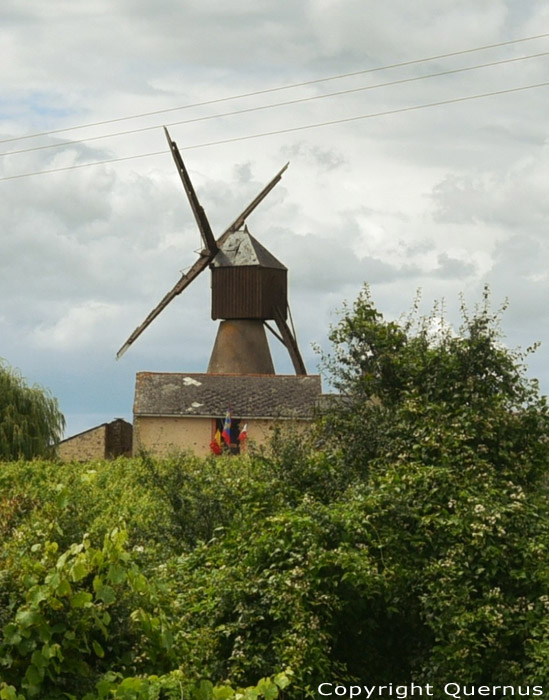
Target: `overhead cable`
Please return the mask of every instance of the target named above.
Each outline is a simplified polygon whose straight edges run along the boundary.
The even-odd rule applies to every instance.
[[[290,89],[382,71],[396,68],[409,66],[475,52],[503,47],[525,42],[549,37],[549,33],[536,35],[446,53],[362,70],[314,79],[307,81],[279,86],[235,95],[158,110],[151,111],[72,126],[5,139],[1,139],[0,143],[6,143],[56,134],[64,132],[87,128],[163,114],[170,112],[220,103]]]
[[[450,99],[362,115],[288,128],[208,142],[183,147],[179,150],[196,150],[202,148],[288,133],[379,117],[431,108],[440,106],[507,94],[549,86],[549,82],[540,83]],[[102,165],[161,155],[169,153],[168,149],[160,151],[110,159],[45,170],[19,174],[2,177],[0,181],[5,181],[46,174],[71,170],[98,165]]]
[[[265,105],[256,106],[233,111],[171,122],[164,125],[168,127],[204,121],[277,108],[312,101],[386,87],[471,71],[479,69],[517,62],[549,55],[548,51],[534,54],[444,71],[425,75],[415,76],[407,78],[329,93],[301,98]],[[115,137],[140,133],[157,129],[159,124],[144,127],[72,140],[4,152],[0,153],[0,157],[63,147]]]

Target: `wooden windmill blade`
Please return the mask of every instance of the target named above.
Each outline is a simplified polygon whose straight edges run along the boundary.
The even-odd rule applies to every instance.
[[[280,335],[280,339],[288,350],[296,375],[307,375],[307,371],[299,349],[295,335],[290,328],[280,308],[276,307],[275,310],[275,319]]]
[[[172,300],[176,296],[182,292],[204,269],[206,269],[214,256],[208,255],[199,258],[190,269],[187,273],[183,274],[181,278],[167,294],[163,298],[160,302],[148,315],[145,319],[132,333],[116,355],[117,359],[121,357],[131,345],[161,312]]]
[[[207,251],[217,253],[219,247],[231,233],[239,229],[248,217],[257,207],[281,179],[289,165],[288,161],[272,179],[239,215],[216,241],[203,208],[199,203],[176,142],[172,140],[166,127],[163,128],[177,168],[181,178]]]
[[[262,190],[233,222],[220,237],[217,241],[218,247],[222,244],[228,235],[240,228],[248,217],[263,200],[266,196],[278,183],[281,179],[283,174],[289,166],[289,161],[280,170],[266,186]]]
[[[204,211],[200,204],[176,144],[171,138],[166,128],[164,128],[173,158],[181,178],[202,237],[205,245],[200,257],[193,265],[188,272],[183,274],[181,278],[144,320],[132,333],[118,352],[116,358],[120,358],[150,324],[172,300],[176,296],[182,292],[200,273],[204,271],[217,255],[219,248],[231,233],[240,228],[245,220],[255,209],[280,180],[288,166],[288,162],[261,191],[216,241]]]
[[[200,204],[184,164],[176,143],[172,140],[166,127],[163,128],[175,163],[179,173],[196,221],[205,245],[206,251],[210,254],[215,255],[218,250],[218,246],[203,207]]]

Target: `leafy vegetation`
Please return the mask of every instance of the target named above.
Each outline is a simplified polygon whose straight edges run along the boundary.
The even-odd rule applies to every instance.
[[[21,376],[0,359],[0,460],[25,459],[51,456],[52,446],[62,438],[65,423],[64,418],[59,410],[57,402],[47,391],[38,386],[29,387]]]
[[[313,697],[319,682],[334,680],[369,684],[440,683],[528,685],[549,683],[549,521],[547,516],[548,408],[535,383],[525,377],[522,354],[505,348],[487,298],[473,314],[464,313],[463,327],[456,334],[434,319],[385,322],[365,290],[332,331],[334,353],[323,361],[342,395],[326,407],[310,435],[276,436],[271,448],[236,457],[201,459],[183,454],[163,461],[148,457],[82,464],[19,461],[0,465],[0,698],[198,698]]]

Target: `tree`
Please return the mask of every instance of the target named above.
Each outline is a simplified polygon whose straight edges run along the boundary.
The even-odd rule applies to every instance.
[[[356,521],[376,534],[362,542],[370,556],[376,551],[384,581],[385,613],[389,622],[384,633],[386,646],[413,677],[436,683],[453,676],[463,683],[547,683],[547,646],[542,640],[549,626],[549,580],[544,562],[549,544],[549,521],[547,505],[547,472],[549,465],[549,416],[546,398],[539,393],[538,382],[526,377],[523,352],[505,347],[499,325],[502,310],[491,312],[488,289],[472,315],[462,306],[462,326],[455,333],[436,310],[429,318],[385,322],[365,289],[331,334],[335,353],[325,360],[343,397],[322,417],[322,434],[330,436],[323,446],[350,472],[347,502],[358,506]],[[360,628],[348,629],[351,646],[359,650]]]
[[[65,422],[56,399],[51,396],[48,391],[36,385],[28,386],[20,374],[8,366],[5,362],[0,360],[0,460],[28,459],[50,455],[54,445],[62,438]]]
[[[540,395],[537,381],[526,378],[524,362],[527,352],[507,348],[503,343],[499,323],[502,310],[492,313],[489,302],[489,291],[485,288],[482,302],[472,316],[462,304],[462,326],[456,334],[436,309],[430,317],[417,319],[414,313],[403,322],[385,321],[364,288],[351,310],[345,307],[341,320],[329,335],[335,348],[333,354],[322,359],[341,395],[333,409],[326,412],[322,427],[332,446],[341,451],[344,461],[358,470],[371,469],[376,458],[395,459],[411,448],[414,458],[420,458],[431,464],[442,464],[447,458],[456,461],[470,454],[480,457],[501,473],[521,482],[535,483],[547,470],[549,415],[546,398]]]
[[[174,639],[186,671],[236,679],[240,684],[289,664],[295,671],[294,697],[314,696],[317,685],[329,677],[342,682],[374,685],[421,683],[442,687],[451,678],[463,684],[546,684],[549,680],[549,651],[546,643],[549,626],[548,574],[546,562],[549,534],[546,503],[474,465],[464,465],[462,470],[424,465],[407,457],[375,474],[367,483],[354,483],[339,500],[326,504],[305,497],[300,505],[263,518],[253,517],[175,561],[174,598],[182,620]]]

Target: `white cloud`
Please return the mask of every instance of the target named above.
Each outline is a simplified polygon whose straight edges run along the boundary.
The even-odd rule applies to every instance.
[[[114,328],[114,322],[119,321],[121,316],[121,311],[120,307],[102,302],[89,301],[82,304],[69,308],[64,315],[51,325],[42,324],[36,327],[33,334],[33,339],[39,348],[53,349],[63,354],[97,343],[98,339],[105,336],[105,330],[110,327]]]
[[[375,301],[389,318],[409,308],[417,287],[422,287],[427,312],[434,298],[445,296],[451,321],[457,317],[459,291],[477,300],[484,281],[490,281],[496,302],[509,295],[509,344],[547,338],[547,199],[546,88],[491,98],[181,152],[216,233],[220,233],[288,159],[292,162],[282,181],[249,219],[250,231],[290,268],[290,297],[298,334],[310,371],[317,364],[310,342],[325,343],[329,323],[345,298],[351,301],[365,281],[370,283]],[[164,123],[216,114],[544,51],[546,39],[488,51],[216,104],[0,145],[2,153],[157,124],[158,129],[63,147],[0,157],[0,177],[164,150],[162,155],[0,183],[0,354],[34,380],[49,386],[81,430],[78,416],[130,415],[134,372],[140,369],[204,370],[217,326],[209,320],[209,272],[205,273],[154,322],[118,364],[113,361],[117,348],[195,259],[200,240],[160,126]],[[408,2],[366,3],[356,0],[270,3],[161,0],[157,3],[103,0],[92,4],[5,0],[0,11],[0,59],[10,68],[0,76],[0,133],[3,139],[211,100],[543,33],[548,17],[546,2],[429,0],[413,7]],[[543,58],[339,97],[169,127],[180,148],[394,109],[544,81],[547,60]],[[283,348],[275,349],[275,361],[281,371],[291,371]]]

